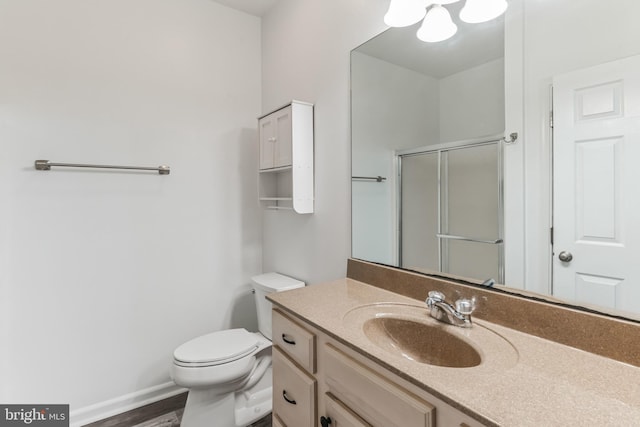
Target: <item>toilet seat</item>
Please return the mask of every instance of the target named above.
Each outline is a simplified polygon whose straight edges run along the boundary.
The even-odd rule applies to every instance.
[[[252,333],[242,329],[221,331],[209,334],[196,338],[184,344],[174,351],[174,362],[171,367],[170,376],[178,386],[190,388],[206,388],[217,393],[236,388],[253,372],[259,360],[265,357],[270,357],[271,342],[258,333]],[[209,344],[213,347],[206,348]]]
[[[223,330],[201,336],[187,342],[178,347],[174,352],[174,363],[179,366],[188,367],[210,367],[232,362],[243,358],[253,353],[260,347],[260,343],[256,334],[250,333],[245,329],[241,328],[237,329]]]

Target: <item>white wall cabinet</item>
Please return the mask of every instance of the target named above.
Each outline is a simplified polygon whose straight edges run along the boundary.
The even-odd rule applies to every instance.
[[[273,312],[274,376],[273,414],[274,424],[286,427],[312,426],[333,427],[482,427],[480,423],[437,398],[394,374],[367,358],[333,339],[313,326],[276,308]]]
[[[289,105],[285,107],[259,119],[260,151],[260,170],[265,170],[275,168],[290,166],[292,165],[292,106]]]
[[[300,214],[313,213],[314,193],[313,128],[313,104],[297,101],[293,101],[287,105],[263,116],[258,119],[259,141],[259,197],[261,202],[266,208],[275,209],[291,209]]]

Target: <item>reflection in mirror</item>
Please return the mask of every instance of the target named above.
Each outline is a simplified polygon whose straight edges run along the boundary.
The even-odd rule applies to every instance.
[[[352,122],[353,176],[352,194],[353,198],[353,257],[417,270],[440,272],[481,279],[494,278],[503,283],[501,160],[502,142],[495,136],[504,132],[504,21],[499,19],[483,24],[461,26],[454,38],[435,44],[425,43],[415,38],[416,26],[390,29],[352,52]],[[378,176],[386,177],[384,181],[370,179]]]
[[[468,25],[457,21],[459,31],[451,39],[438,43],[423,43],[414,36],[419,25],[388,30],[352,51],[352,175],[364,178],[352,180],[352,257],[421,271],[450,273],[478,283],[490,276],[499,280],[506,271],[506,284],[515,292],[573,304],[633,319],[640,320],[640,271],[637,260],[640,250],[640,235],[633,193],[640,179],[640,168],[635,167],[640,151],[640,107],[640,28],[634,18],[640,14],[640,1],[561,0],[547,1],[512,0],[505,16],[483,24]],[[461,147],[478,143],[480,147],[494,147],[495,158],[487,158]],[[515,147],[498,142],[506,131],[520,134]],[[455,20],[463,1],[448,5]],[[484,189],[469,187],[484,182],[493,182]],[[494,198],[498,200],[483,206],[477,204]],[[493,187],[493,196],[482,192]],[[466,240],[441,237],[458,236]]]

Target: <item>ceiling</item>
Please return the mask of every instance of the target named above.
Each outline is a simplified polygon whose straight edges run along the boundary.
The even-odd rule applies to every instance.
[[[458,31],[451,39],[437,43],[426,43],[419,40],[415,35],[421,23],[403,28],[392,28],[357,48],[357,51],[436,78],[441,78],[488,62],[502,57],[504,50],[504,16],[482,24],[469,24],[459,21],[458,16],[463,2],[446,5],[458,27]],[[259,17],[263,16],[282,0],[213,0],[228,7]]]
[[[218,3],[222,4],[231,8],[245,12],[249,14],[261,17],[269,11],[274,5],[281,0],[213,0]]]
[[[458,15],[463,2],[447,5],[452,17],[458,28],[458,32],[451,38],[445,41],[437,43],[429,43],[419,40],[415,35],[421,23],[408,27],[400,28],[391,28],[357,48],[357,51],[386,61],[439,79],[456,73],[500,58],[504,56],[504,15],[489,22],[478,24],[470,24],[459,21]]]

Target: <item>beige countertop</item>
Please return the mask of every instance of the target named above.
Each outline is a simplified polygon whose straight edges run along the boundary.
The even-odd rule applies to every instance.
[[[387,351],[372,343],[352,321],[344,321],[345,316],[362,306],[385,303],[411,305],[417,307],[425,307],[420,301],[350,279],[342,279],[332,282],[269,295],[274,304],[295,315],[398,375],[480,421],[501,426],[640,426],[640,368],[530,335],[492,323],[474,319],[474,327],[470,330],[449,326],[458,329],[454,333],[467,334],[468,340],[480,351],[483,361],[479,366],[470,368],[452,368],[429,365],[410,360]],[[510,345],[508,349],[501,345],[489,345],[483,336],[488,330],[505,339]]]

